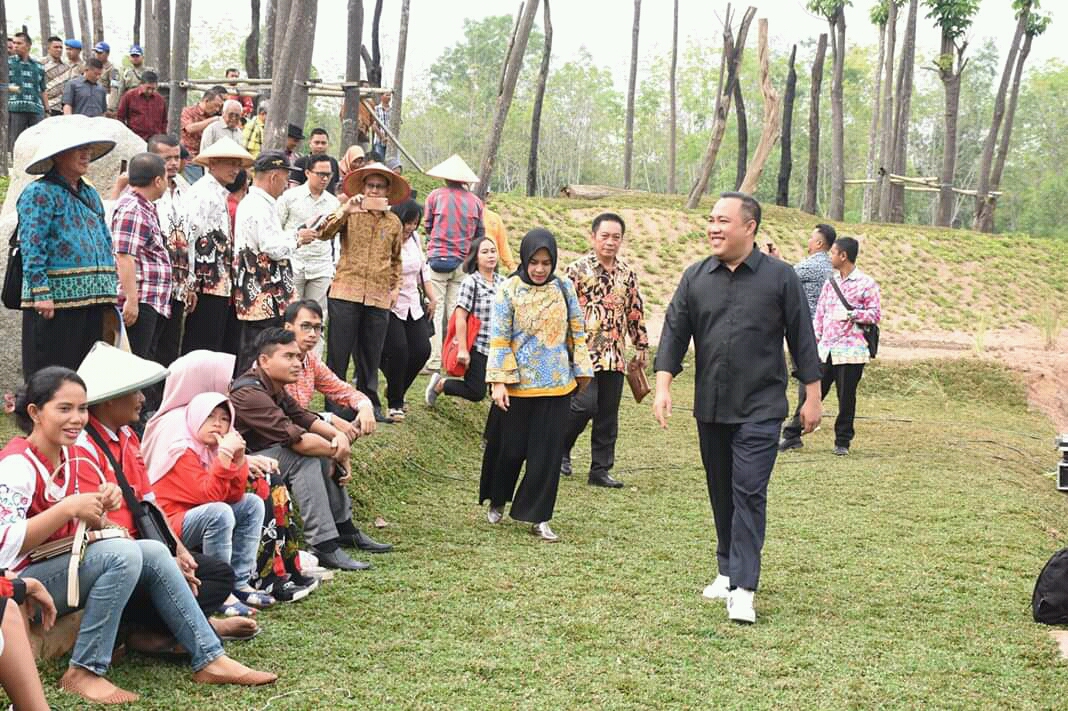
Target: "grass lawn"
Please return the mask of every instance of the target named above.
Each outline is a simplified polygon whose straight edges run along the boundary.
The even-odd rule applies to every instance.
[[[676,413],[666,434],[655,426],[648,406],[625,401],[616,475],[628,484],[619,491],[591,489],[580,474],[562,483],[553,525],[563,542],[543,545],[515,522],[490,527],[476,503],[479,439],[484,409],[443,398],[435,413],[416,403],[406,424],[390,426],[357,447],[357,480],[352,489],[363,522],[381,513],[392,525],[378,535],[398,545],[394,554],[374,558],[374,571],[342,575],[305,602],[263,613],[264,633],[252,642],[227,647],[234,657],[281,673],[277,687],[247,691],[193,686],[184,667],[129,656],[111,672],[114,682],[143,694],[139,709],[235,709],[746,708],[1063,708],[1065,670],[1044,627],[1031,622],[1029,604],[1034,577],[1068,531],[1068,504],[1047,476],[1056,460],[1050,423],[1026,407],[1022,386],[1005,371],[971,362],[872,366],[861,386],[859,430],[851,456],[834,458],[831,420],[801,450],[782,455],[772,481],[762,587],[757,596],[758,625],[743,628],[727,622],[724,606],[703,601],[699,591],[712,579],[714,532],[688,404],[693,396],[688,376],[675,384]],[[72,710],[80,706],[52,690],[53,707]],[[42,669],[52,686],[65,663],[53,662]],[[575,454],[577,471],[588,461],[588,437]],[[409,397],[420,401],[420,382]]]

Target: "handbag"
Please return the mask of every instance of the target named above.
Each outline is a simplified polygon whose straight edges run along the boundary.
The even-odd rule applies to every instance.
[[[651,392],[650,386],[644,369],[636,356],[628,362],[626,373],[627,382],[634,398],[637,403],[641,403],[644,398]]]
[[[442,364],[446,374],[456,377],[463,377],[469,365],[458,362],[459,346],[456,335],[456,325],[458,313],[455,309],[449,321],[446,337],[442,345]],[[470,311],[467,317],[467,328],[466,339],[468,352],[471,351],[476,340],[481,326],[481,320]]]
[[[874,359],[877,354],[879,343],[880,330],[878,324],[857,324],[861,329],[868,347],[870,357]],[[829,280],[840,301],[848,311],[853,311],[854,307],[846,300],[843,293],[832,276]]]
[[[9,241],[8,258],[2,289],[0,293],[0,299],[5,307],[11,310],[21,310],[23,269],[18,230],[17,226]]]
[[[433,315],[429,310],[429,305],[430,301],[427,292],[422,270],[421,268],[418,273],[418,288],[421,307],[428,325],[428,335],[433,336],[435,332],[435,327]]]
[[[91,424],[86,426],[85,431],[103,452],[113,470],[127,506],[130,510],[133,520],[141,539],[157,541],[167,546],[173,556],[177,554],[177,542],[162,511],[152,502],[138,499],[136,494],[126,479],[120,465],[114,457],[98,431]]]

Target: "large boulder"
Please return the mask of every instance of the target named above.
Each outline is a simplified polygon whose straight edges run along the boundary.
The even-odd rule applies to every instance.
[[[14,146],[10,183],[0,215],[0,269],[6,270],[7,254],[6,246],[17,225],[16,203],[24,188],[39,176],[28,175],[24,169],[31,161],[43,139],[58,132],[76,131],[116,141],[116,147],[105,156],[92,163],[86,179],[93,184],[105,199],[109,197],[113,185],[119,173],[120,163],[146,150],[146,142],[117,120],[101,117],[91,118],[76,115],[50,117],[20,134]],[[0,309],[0,391],[14,389],[21,380],[21,312]]]

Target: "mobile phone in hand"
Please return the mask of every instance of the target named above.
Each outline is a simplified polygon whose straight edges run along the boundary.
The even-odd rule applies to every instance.
[[[385,211],[389,209],[389,203],[387,198],[381,197],[364,197],[361,203],[361,207],[365,210],[370,210]]]
[[[123,175],[127,173],[128,161],[124,159],[120,161],[119,173]]]

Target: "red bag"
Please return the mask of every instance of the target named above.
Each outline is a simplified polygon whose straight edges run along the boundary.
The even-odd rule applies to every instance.
[[[464,377],[468,366],[457,361],[459,349],[456,334],[456,321],[458,313],[455,309],[449,322],[442,348],[442,364],[447,375],[458,377]],[[481,325],[481,321],[473,313],[469,313],[467,319],[467,331],[466,335],[467,349],[470,354],[477,338]]]

